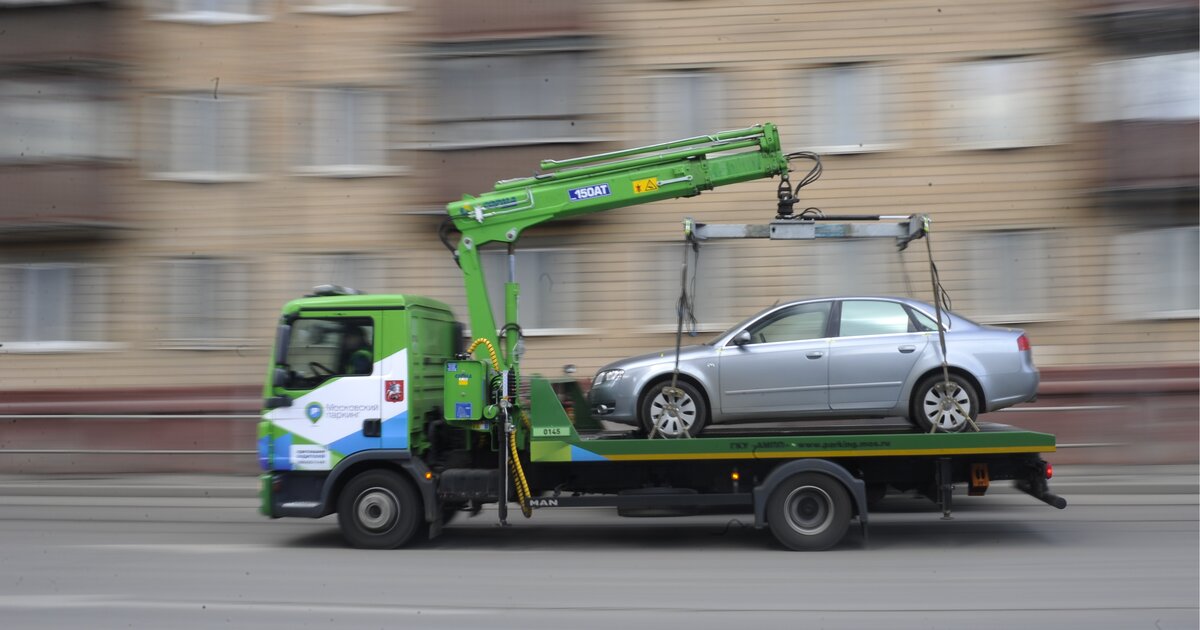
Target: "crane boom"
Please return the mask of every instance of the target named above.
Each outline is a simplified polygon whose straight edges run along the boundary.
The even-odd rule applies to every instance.
[[[554,220],[681,197],[691,197],[720,186],[786,174],[789,168],[775,125],[767,123],[756,126],[670,142],[559,161],[542,161],[543,174],[497,182],[493,190],[475,197],[467,196],[446,206],[451,221],[461,235],[455,254],[464,278],[468,307],[468,318],[474,336],[498,345],[498,332],[480,260],[479,248],[489,243],[504,242],[512,246],[527,228]],[[519,288],[511,277],[506,285],[505,322],[516,323]],[[517,359],[513,350],[517,334],[510,330],[506,337],[503,369],[514,367]]]

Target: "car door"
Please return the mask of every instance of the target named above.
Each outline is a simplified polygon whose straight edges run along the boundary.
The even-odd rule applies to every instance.
[[[766,314],[742,330],[750,337],[743,343],[732,341],[723,348],[719,356],[720,403],[722,414],[728,416],[778,416],[796,412],[828,411],[828,332],[832,302],[825,301],[795,305]]]
[[[286,372],[287,378],[273,386],[273,395],[289,401],[288,405],[269,410],[263,417],[272,423],[274,464],[277,469],[310,470],[329,470],[343,458],[355,452],[380,447],[380,428],[383,391],[378,351],[379,311],[330,312],[306,312],[292,322],[284,364],[278,366]]]
[[[905,382],[917,361],[927,349],[930,333],[917,331],[907,309],[900,303],[890,300],[841,300],[839,312],[837,334],[829,344],[829,389],[830,405],[833,410],[887,410],[896,406]]]

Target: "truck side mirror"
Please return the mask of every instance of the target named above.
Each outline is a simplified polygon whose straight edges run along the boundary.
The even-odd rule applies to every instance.
[[[288,369],[280,367],[276,367],[273,372],[272,383],[274,387],[285,387],[289,384],[290,378],[290,372]]]
[[[286,364],[287,354],[287,350],[290,342],[291,328],[290,324],[281,324],[277,330],[274,354],[274,361],[276,365],[281,365]]]
[[[743,330],[736,335],[732,340],[734,344],[738,346],[742,346],[751,343],[752,340],[750,332],[747,330]]]

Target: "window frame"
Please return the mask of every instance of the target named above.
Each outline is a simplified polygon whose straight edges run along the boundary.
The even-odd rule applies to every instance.
[[[215,255],[198,256],[177,256],[163,259],[163,268],[166,273],[166,289],[161,295],[166,301],[163,310],[163,317],[168,324],[166,334],[159,342],[160,349],[177,350],[235,350],[250,346],[260,346],[267,342],[247,336],[250,307],[248,279],[250,271],[250,262],[240,258]],[[233,314],[223,318],[217,317],[217,311],[229,308],[223,304],[217,307],[215,300],[205,302],[210,309],[202,313],[187,315],[180,314],[176,309],[188,307],[187,301],[179,299],[178,291],[195,292],[184,282],[175,282],[180,279],[181,268],[193,265],[209,265],[217,268],[217,278],[199,278],[211,281],[232,303]],[[203,336],[179,334],[189,321],[189,317],[216,322],[231,320],[238,329],[228,336]],[[232,287],[227,287],[222,291],[220,285],[228,280],[220,276],[230,273],[234,275]]]
[[[303,13],[342,17],[352,17],[390,14],[406,12],[413,10],[411,6],[399,4],[398,0],[289,0],[292,5],[291,10],[297,13]]]
[[[265,22],[271,19],[267,9],[268,4],[267,0],[241,0],[250,5],[251,12],[201,8],[190,8],[194,5],[199,4],[219,6],[223,0],[151,0],[150,19],[162,21],[214,26]]]
[[[488,292],[488,299],[491,305],[496,323],[502,324],[504,315],[504,285],[507,281],[507,250],[493,244],[480,249],[480,266]],[[521,334],[528,337],[542,337],[580,335],[593,333],[594,329],[576,325],[574,326],[546,326],[526,328],[522,327]],[[579,248],[567,246],[531,246],[516,249],[518,274],[519,279],[522,265],[520,259],[521,253],[540,254],[545,253],[566,254],[572,257],[571,265],[579,265],[582,252]],[[573,322],[581,321],[583,314],[577,309],[578,300],[568,300],[572,311],[566,316]],[[498,267],[504,272],[494,277],[489,272],[489,266],[495,266],[487,260],[501,258],[502,264]],[[531,294],[526,288],[529,283],[521,283],[521,297],[525,298]],[[523,304],[518,313],[519,317],[536,305]],[[540,302],[537,306],[546,307]],[[580,281],[576,277],[573,282]]]
[[[946,69],[951,97],[942,102],[942,114],[953,123],[947,132],[946,144],[953,150],[1012,150],[1057,145],[1063,142],[1061,110],[1062,99],[1058,88],[1049,81],[1056,67],[1056,61],[1044,55],[1012,54],[960,60],[952,63]],[[992,69],[1024,68],[1033,74],[1009,76],[1001,85],[989,84]],[[986,118],[975,116],[981,110],[1000,107],[1005,111]],[[1002,135],[991,133],[992,128],[1015,130]],[[1037,124],[1025,124],[1031,115]],[[959,136],[969,136],[965,141]]]
[[[297,158],[293,171],[296,175],[318,177],[343,178],[382,177],[404,174],[409,170],[392,164],[396,144],[390,140],[392,129],[391,118],[395,95],[391,89],[380,87],[352,85],[333,85],[319,87],[303,88],[301,92],[306,96],[303,117],[309,124],[302,138],[296,138]],[[324,161],[320,154],[331,147],[322,146],[323,137],[331,131],[336,135],[354,139],[354,145],[342,150],[344,157],[355,157],[364,151],[375,155],[376,161]],[[337,113],[339,117],[332,130],[324,124],[324,116],[318,116],[319,98],[335,96],[340,106],[350,102],[351,112],[339,106]],[[362,113],[358,107],[379,107],[378,120],[369,120],[360,123]],[[365,149],[360,148],[360,139],[364,135],[371,139]],[[377,128],[377,133],[370,133],[372,128]]]
[[[25,332],[21,332],[20,339],[0,339],[0,353],[25,354],[91,352],[106,352],[119,350],[125,346],[117,342],[84,339],[79,336],[73,339],[24,339]],[[108,285],[110,267],[98,263],[54,260],[50,261],[0,261],[0,270],[7,271],[17,270],[21,272],[54,269],[67,269],[71,271],[66,292],[71,302],[66,308],[58,309],[76,316],[80,316],[74,304],[79,293],[77,285],[85,281],[80,275],[89,271],[98,273],[102,285]],[[27,299],[32,287],[23,277],[20,286],[23,316],[19,326],[23,329],[29,328],[27,318],[35,317],[40,305],[34,299]],[[111,310],[107,302],[103,301],[99,327],[102,331],[101,339],[108,336]],[[80,319],[68,319],[65,324],[67,329],[76,330],[82,327]],[[91,282],[97,281],[92,277]]]
[[[802,129],[806,141],[802,149],[829,155],[847,155],[882,152],[896,149],[898,145],[890,128],[895,116],[890,93],[891,78],[886,64],[866,61],[849,61],[805,68],[800,71],[802,79],[798,84],[807,88],[805,94],[797,95],[806,101],[808,114],[798,121],[797,129]],[[862,71],[868,73],[864,78],[871,84],[856,89],[857,96],[872,89],[877,92],[872,113],[875,128],[871,130],[877,137],[870,141],[857,144],[844,144],[826,141],[819,130],[827,127],[826,109],[835,113],[842,111],[842,107],[827,95],[833,92],[827,81],[836,79],[835,73],[843,70]],[[800,146],[794,141],[789,144]],[[859,123],[856,128],[863,127]]]
[[[151,97],[153,107],[157,108],[160,124],[159,129],[166,138],[145,158],[149,161],[148,178],[158,180],[197,183],[230,183],[260,181],[261,175],[255,172],[253,149],[255,134],[254,116],[258,97],[237,95],[215,98],[209,93],[191,93],[159,94]],[[239,118],[232,123],[221,123],[227,118],[216,109],[204,111],[205,118],[216,121],[203,135],[212,145],[204,145],[214,156],[211,164],[203,164],[214,168],[177,168],[193,164],[177,164],[178,157],[175,152],[178,146],[185,143],[177,142],[177,135],[188,133],[180,125],[186,122],[179,114],[177,103],[216,103],[215,107],[240,107]],[[219,150],[219,143],[227,141],[228,137],[233,137],[240,150],[232,157],[218,161],[215,156],[229,153]],[[224,124],[232,124],[232,129],[224,130]],[[231,162],[235,167],[225,168]]]

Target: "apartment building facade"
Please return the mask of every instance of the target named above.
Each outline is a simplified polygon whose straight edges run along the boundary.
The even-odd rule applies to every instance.
[[[1200,347],[1197,204],[1200,102],[1195,5],[1174,0],[969,3],[899,2],[438,0],[120,0],[86,2],[0,0],[0,122],[5,198],[0,199],[0,396],[8,413],[253,411],[279,305],[316,284],[332,282],[375,292],[412,292],[463,305],[458,271],[436,236],[446,201],[488,189],[496,179],[530,174],[542,158],[566,157],[770,121],[779,123],[787,148],[823,154],[826,174],[802,196],[802,204],[834,213],[931,214],[935,221],[930,243],[955,309],[977,320],[1028,329],[1040,366],[1107,378],[1168,365],[1165,379],[1191,380]],[[774,215],[774,183],[762,180],[679,200],[540,227],[526,234],[518,251],[528,371],[586,376],[607,361],[673,343],[683,216],[710,222],[765,222]],[[889,242],[761,243],[706,244],[696,266],[696,328],[700,338],[778,300],[817,294],[868,293],[930,296],[928,262],[923,245],[900,255]],[[220,441],[246,427],[232,419],[228,428],[201,431],[198,441]],[[501,269],[499,253],[484,255],[488,269]]]

